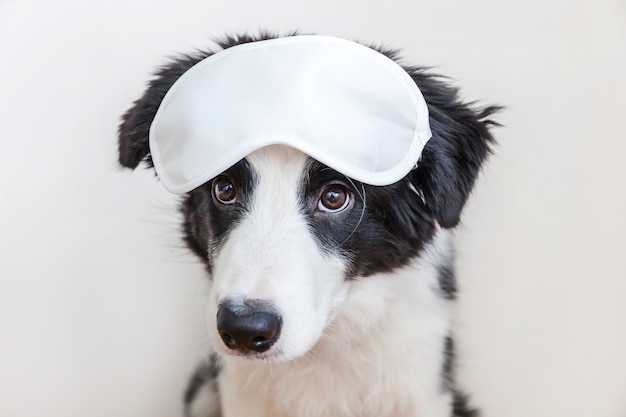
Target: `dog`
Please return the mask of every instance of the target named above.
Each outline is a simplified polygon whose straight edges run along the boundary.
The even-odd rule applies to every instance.
[[[257,149],[212,178],[182,195],[183,240],[206,268],[211,284],[207,315],[211,352],[193,375],[184,396],[186,417],[477,417],[477,413],[454,381],[454,331],[452,323],[457,289],[454,266],[453,231],[482,166],[496,144],[490,129],[498,124],[490,117],[499,110],[498,106],[479,107],[461,100],[458,90],[426,67],[402,66],[419,88],[427,105],[432,136],[424,146],[417,165],[396,182],[378,187],[356,180],[288,145],[277,143]],[[132,170],[141,163],[154,168],[154,154],[149,145],[150,128],[167,92],[190,68],[206,58],[235,47],[280,38],[271,34],[230,36],[218,41],[220,51],[203,51],[177,57],[159,69],[141,98],[124,114],[119,130],[119,163]],[[371,46],[373,50],[399,63],[397,51]],[[294,102],[288,105],[297,107],[305,104]]]

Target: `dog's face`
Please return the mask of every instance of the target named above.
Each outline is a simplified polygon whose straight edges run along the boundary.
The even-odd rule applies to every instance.
[[[205,185],[193,191],[185,206],[188,236],[201,248],[214,281],[209,302],[209,327],[215,348],[219,353],[245,355],[274,360],[286,360],[302,355],[320,338],[330,319],[341,307],[351,282],[376,272],[389,271],[408,262],[434,233],[435,221],[424,209],[422,200],[407,180],[387,187],[372,187],[356,182],[291,148],[275,145],[257,151]]]
[[[376,273],[392,271],[410,263],[433,237],[438,227],[454,227],[488,150],[491,139],[486,118],[495,108],[476,111],[459,101],[454,90],[419,69],[411,69],[410,73],[421,89],[429,106],[433,136],[423,152],[419,167],[395,184],[378,188],[359,183],[289,147],[277,145],[266,147],[254,152],[221,174],[186,195],[182,203],[186,242],[205,264],[213,282],[208,309],[209,330],[214,349],[222,355],[236,355],[276,361],[290,360],[306,353],[320,339],[333,316],[341,310],[352,282]],[[161,100],[171,85],[190,67],[211,53],[179,59],[161,70],[146,92],[125,115],[120,130],[120,163],[134,169],[143,159],[151,166],[148,142],[148,130]],[[224,48],[253,39],[241,38],[224,44]]]
[[[321,335],[331,314],[339,308],[346,295],[349,264],[346,255],[332,249],[338,239],[349,239],[349,223],[355,224],[354,213],[360,206],[347,179],[328,171],[323,179],[319,178],[320,170],[303,154],[289,148],[274,146],[258,150],[200,190],[200,206],[211,214],[205,219],[207,230],[217,230],[207,238],[213,282],[208,311],[209,329],[214,348],[218,353],[244,355],[273,360],[286,360],[302,355],[314,344]]]

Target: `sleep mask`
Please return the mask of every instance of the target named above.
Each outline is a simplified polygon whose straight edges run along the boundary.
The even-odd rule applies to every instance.
[[[361,44],[333,37],[312,35],[281,38],[238,45],[212,55],[196,64],[179,78],[165,96],[150,127],[150,149],[155,168],[166,189],[173,193],[186,193],[215,177],[254,151],[268,145],[279,144],[291,146],[347,176],[367,184],[378,186],[388,185],[402,179],[415,166],[426,143],[431,136],[427,106],[418,87],[406,71],[387,56]]]

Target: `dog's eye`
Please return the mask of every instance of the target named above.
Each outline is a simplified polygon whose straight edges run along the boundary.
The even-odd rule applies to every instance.
[[[226,177],[222,176],[217,178],[213,181],[213,185],[212,189],[214,198],[220,203],[225,204],[234,204],[236,197],[236,190],[234,185],[230,179]]]
[[[348,207],[351,201],[351,194],[347,191],[345,187],[339,184],[332,184],[325,187],[322,192],[318,205],[319,209],[326,212],[335,213],[342,211]]]

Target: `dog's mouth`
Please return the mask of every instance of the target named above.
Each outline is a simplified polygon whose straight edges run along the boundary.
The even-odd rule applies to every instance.
[[[272,349],[272,350],[260,353],[254,352],[245,352],[229,350],[225,352],[217,353],[223,356],[227,356],[241,358],[246,360],[255,361],[276,363],[285,362],[291,360],[291,358],[287,358],[280,350]]]

